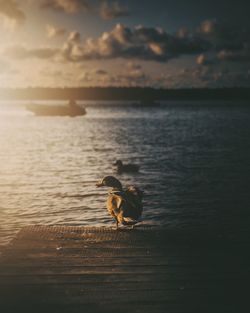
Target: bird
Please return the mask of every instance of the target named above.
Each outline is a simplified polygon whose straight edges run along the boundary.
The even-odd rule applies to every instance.
[[[119,227],[119,223],[123,225],[131,226],[133,227],[137,223],[138,223],[143,211],[143,207],[142,203],[143,193],[138,187],[134,186],[130,186],[126,189],[123,189],[121,182],[113,176],[106,176],[98,182],[96,184],[97,187],[109,187],[113,188],[108,192],[107,204],[106,202],[107,209],[111,216],[115,219],[116,223],[116,229],[120,228]]]
[[[118,174],[127,173],[135,173],[139,171],[139,165],[135,164],[122,164],[124,163],[120,160],[118,160],[114,163],[114,166],[118,167],[117,168],[117,172]]]

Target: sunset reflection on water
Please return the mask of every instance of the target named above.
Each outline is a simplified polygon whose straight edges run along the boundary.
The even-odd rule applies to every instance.
[[[135,184],[145,191],[144,204],[144,223],[174,227],[192,227],[203,225],[207,227],[220,227],[242,222],[241,211],[245,209],[247,201],[247,192],[245,187],[248,179],[246,173],[250,150],[248,140],[250,132],[248,109],[230,110],[223,108],[194,108],[190,109],[161,107],[135,108],[128,106],[87,106],[87,116],[74,118],[64,117],[36,117],[25,110],[23,106],[1,104],[0,111],[0,194],[1,242],[5,243],[23,226],[33,224],[97,225],[102,226],[114,224],[105,208],[105,203],[107,190],[96,189],[95,182],[106,175],[115,175],[124,185]],[[132,175],[128,174],[117,175],[112,164],[118,159],[141,165],[140,173]],[[234,209],[237,198],[237,216]]]

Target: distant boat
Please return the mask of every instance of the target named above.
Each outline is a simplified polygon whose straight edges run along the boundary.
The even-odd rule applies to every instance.
[[[86,114],[86,110],[85,108],[78,105],[77,104],[74,100],[70,100],[67,106],[62,105],[52,106],[53,105],[34,104],[32,103],[26,106],[26,109],[34,113],[35,115],[40,116],[68,116],[72,117],[84,115]]]

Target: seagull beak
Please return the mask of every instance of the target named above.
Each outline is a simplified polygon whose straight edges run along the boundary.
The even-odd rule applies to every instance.
[[[96,183],[96,187],[100,187],[104,186],[102,181],[100,181]]]

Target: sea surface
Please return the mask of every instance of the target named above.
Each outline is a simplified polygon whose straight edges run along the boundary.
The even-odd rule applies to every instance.
[[[199,228],[224,232],[234,229],[250,228],[250,106],[246,103],[236,103],[208,102],[204,103],[180,102],[170,102],[152,107],[133,106],[127,103],[120,105],[116,103],[87,103],[87,115],[82,117],[37,117],[26,111],[23,102],[1,102],[0,103],[0,245],[4,245],[24,226],[32,224],[109,226],[115,224],[105,209],[107,189],[96,188],[95,183],[105,175],[114,175],[125,185],[135,184],[144,191],[144,211],[142,224],[179,229],[188,228],[192,229]],[[127,163],[140,164],[140,173],[117,175],[113,164],[118,158]]]

